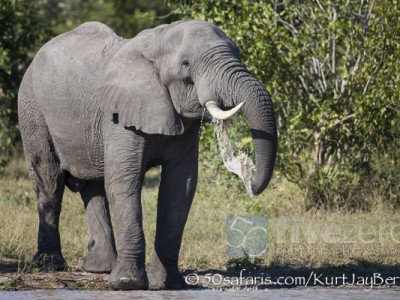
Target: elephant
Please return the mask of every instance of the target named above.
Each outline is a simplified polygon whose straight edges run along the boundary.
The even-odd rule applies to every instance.
[[[108,283],[111,289],[126,290],[154,288],[177,289],[185,288],[185,281],[178,268],[178,259],[184,228],[196,189],[198,174],[199,133],[202,117],[226,119],[241,109],[250,127],[254,145],[256,173],[252,186],[253,195],[258,195],[266,189],[272,177],[277,151],[277,130],[272,100],[264,85],[252,75],[241,61],[239,49],[223,31],[211,23],[197,20],[184,20],[147,29],[130,39],[122,38],[101,22],[87,22],[52,39],[39,49],[24,75],[18,95],[18,109],[20,129],[26,161],[37,199],[39,217],[38,246],[34,259],[62,270],[65,266],[60,244],[59,223],[62,199],[65,186],[74,192],[79,192],[85,206],[89,230],[88,252],[82,268],[91,272],[111,272]],[[141,191],[146,171],[155,166],[161,166],[161,176],[157,204],[156,234],[150,267],[145,270],[145,240],[142,223]],[[110,222],[110,210],[115,219],[116,239]]]

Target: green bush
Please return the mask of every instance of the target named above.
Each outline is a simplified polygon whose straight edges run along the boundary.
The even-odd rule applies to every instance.
[[[7,127],[4,123],[4,115],[2,118],[0,115],[0,173],[4,171],[4,169],[11,157],[12,153],[12,148],[13,150],[11,139],[12,135]]]
[[[353,170],[335,165],[335,166],[317,168],[301,181],[306,192],[306,208],[310,209],[313,208],[334,209],[352,211],[359,209],[370,211],[379,207],[376,206],[382,205],[389,209],[398,209],[400,206],[400,177],[398,160],[395,160],[387,154],[373,152],[370,161],[359,168]],[[400,150],[392,150],[395,154],[400,155]]]
[[[365,208],[367,205],[362,197],[360,181],[361,181],[360,175],[346,170],[342,170],[336,167],[323,168],[318,168],[307,177],[305,181],[306,195],[306,206],[308,209],[316,207],[316,208],[333,209],[341,209],[350,210],[356,208]]]
[[[241,0],[168,0],[169,9],[159,1],[124,1],[98,0],[94,1],[74,0],[1,0],[0,8],[0,172],[9,160],[13,147],[18,138],[17,115],[17,91],[25,69],[39,44],[50,37],[75,27],[84,21],[99,20],[108,24],[125,37],[132,36],[141,29],[181,18],[191,18],[207,20],[222,28],[240,48],[243,61],[251,72],[264,83],[271,94],[275,107],[279,133],[279,148],[276,173],[298,184],[306,193],[308,206],[360,208],[373,207],[369,196],[373,190],[389,205],[398,205],[400,192],[398,185],[400,125],[400,78],[398,58],[400,54],[400,17],[399,2],[390,0],[374,1],[321,0],[316,2],[308,1],[284,0],[278,2]],[[226,173],[221,161],[212,125],[205,125],[201,137],[200,157],[211,168],[219,184],[244,192],[235,175]],[[236,144],[253,156],[253,150],[244,119],[240,117],[228,131]]]
[[[391,185],[391,176],[382,169],[379,178],[372,175],[379,170],[374,167],[374,153],[384,153],[382,165],[388,165],[394,160],[394,168],[399,167],[394,146],[400,140],[400,111],[398,101],[400,97],[400,76],[398,71],[400,51],[400,11],[393,8],[398,6],[398,1],[334,1],[322,0],[317,2],[288,0],[276,2],[241,0],[207,0],[203,1],[169,0],[168,4],[184,17],[207,20],[223,29],[239,47],[243,61],[254,75],[263,82],[272,95],[277,117],[279,136],[278,171],[291,181],[295,182],[305,190],[310,205],[333,207],[363,208],[367,205],[363,199],[367,183],[373,180],[375,187],[385,193]],[[391,188],[391,193],[399,193]]]
[[[17,95],[19,86],[26,69],[35,52],[41,44],[50,38],[79,26],[83,22],[96,20],[101,21],[109,25],[119,34],[125,37],[132,37],[141,30],[150,27],[166,22],[171,22],[176,18],[161,0],[154,1],[138,0],[121,1],[105,0],[86,1],[82,0],[0,0],[0,7],[0,172],[4,170],[5,165],[9,162],[14,148],[14,144],[19,142],[17,108]]]
[[[13,151],[15,142],[18,141],[17,112],[17,96],[20,82],[36,47],[44,40],[48,37],[49,29],[44,18],[44,13],[43,9],[44,1],[28,0],[2,0],[0,3],[0,172],[4,170],[5,165],[9,162]]]

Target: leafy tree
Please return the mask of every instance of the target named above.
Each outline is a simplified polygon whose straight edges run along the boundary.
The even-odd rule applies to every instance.
[[[55,34],[59,34],[66,31],[71,30],[84,22],[91,21],[99,21],[108,25],[114,29],[116,33],[126,38],[132,37],[142,30],[148,28],[156,26],[160,24],[173,21],[176,17],[171,10],[166,5],[163,0],[156,0],[152,1],[142,0],[94,0],[90,1],[86,0],[70,0],[66,1],[56,0],[47,0],[46,9],[47,18],[51,24]]]
[[[29,63],[32,52],[39,43],[46,38],[48,31],[43,21],[43,12],[42,8],[43,2],[32,0],[2,0],[0,3],[0,172],[9,160],[17,133],[17,95],[20,82],[26,68]]]
[[[143,29],[150,28],[165,23],[170,23],[178,18],[173,13],[166,5],[163,0],[154,1],[142,0],[115,0],[113,3],[116,17],[110,25],[115,29],[117,33],[125,37],[131,37],[135,35]]]
[[[51,37],[72,29],[84,22],[96,20],[107,24],[124,37],[131,37],[137,34],[140,30],[166,22],[170,22],[176,18],[166,6],[162,0],[151,1],[137,0],[122,1],[118,0],[69,0],[65,1],[57,0],[1,0],[0,5],[0,172],[9,160],[12,152],[13,146],[18,139],[17,120],[17,97],[18,89],[24,73],[32,57],[41,44]]]
[[[359,186],[364,175],[368,175],[378,154],[394,165],[399,165],[399,140],[400,136],[399,113],[400,80],[398,58],[400,54],[400,30],[398,1],[350,1],[346,0],[332,1],[325,0],[313,1],[285,0],[278,1],[222,0],[193,1],[187,0],[170,0],[169,4],[184,17],[207,20],[222,28],[233,40],[241,50],[242,59],[252,73],[263,82],[271,93],[275,106],[279,131],[279,150],[278,169],[289,179],[307,188],[319,181],[327,184],[318,186],[319,193],[328,187],[335,180],[339,194],[347,182]]]

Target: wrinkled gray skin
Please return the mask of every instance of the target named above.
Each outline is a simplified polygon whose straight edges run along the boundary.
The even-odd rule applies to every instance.
[[[54,38],[41,48],[24,76],[19,93],[19,119],[26,159],[38,199],[39,218],[38,251],[34,259],[43,261],[59,269],[65,265],[60,246],[59,221],[62,197],[65,185],[82,196],[86,208],[90,238],[84,269],[94,272],[111,272],[109,279],[110,287],[116,289],[145,289],[149,287],[178,289],[186,286],[177,266],[183,231],[197,184],[199,129],[205,103],[214,100],[224,109],[230,108],[245,100],[243,111],[250,125],[256,152],[256,177],[252,186],[254,194],[259,194],[266,188],[271,178],[276,156],[277,138],[273,106],[265,87],[251,75],[240,61],[239,50],[225,34],[215,26],[203,21],[181,21],[143,31],[133,39],[124,39],[116,35],[109,27],[97,22],[86,23],[74,30]],[[145,171],[156,165],[162,165],[161,183],[159,188],[155,250],[149,271],[145,273],[145,241],[142,224],[141,192]],[[117,249],[112,231],[108,203],[116,220]]]

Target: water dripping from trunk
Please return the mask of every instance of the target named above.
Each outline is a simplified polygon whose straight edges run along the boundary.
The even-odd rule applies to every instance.
[[[215,124],[215,130],[218,141],[221,156],[224,164],[228,171],[232,172],[239,176],[243,182],[248,193],[250,197],[254,197],[251,184],[253,182],[255,174],[255,165],[251,158],[243,151],[242,151],[231,142],[228,131],[228,126],[232,124],[231,120],[222,121],[220,120],[212,120]]]
[[[252,190],[251,183],[253,182],[255,175],[255,165],[251,158],[245,152],[240,150],[235,144],[231,143],[228,131],[228,126],[232,124],[232,119],[224,121],[213,118],[212,122],[214,125],[214,132],[217,138],[222,159],[225,166],[229,172],[232,172],[239,176],[239,177],[243,182],[248,193],[250,197],[254,197]],[[203,129],[206,109],[204,106],[204,108],[201,119],[199,131],[199,140]]]
[[[203,129],[204,119],[206,111],[206,107],[204,107],[203,110],[200,123],[199,134],[199,140]]]

